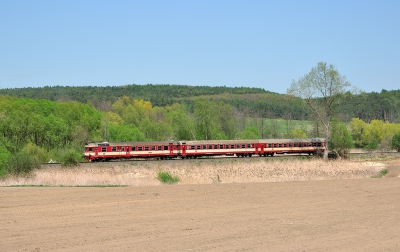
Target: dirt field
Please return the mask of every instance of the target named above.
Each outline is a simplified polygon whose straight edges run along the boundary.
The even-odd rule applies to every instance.
[[[343,179],[316,181],[257,183],[228,183],[116,187],[0,187],[0,251],[400,251],[400,183],[398,161],[388,164],[390,172],[385,178],[353,179]]]

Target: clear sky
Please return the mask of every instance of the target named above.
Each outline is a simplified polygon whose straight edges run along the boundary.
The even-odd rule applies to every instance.
[[[129,1],[77,0],[0,0],[0,88],[10,88],[56,86],[117,86],[129,84],[182,84],[187,85],[260,87],[272,92],[285,93],[293,81],[307,74],[320,60],[334,65],[351,84],[367,92],[400,89],[400,0],[394,0],[331,0],[295,0],[291,1],[231,0],[133,0]]]

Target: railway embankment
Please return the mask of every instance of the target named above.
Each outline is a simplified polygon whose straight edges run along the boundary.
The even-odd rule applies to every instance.
[[[43,165],[41,169],[37,169],[29,176],[16,178],[10,177],[0,181],[0,186],[22,185],[45,186],[146,186],[163,185],[157,178],[158,172],[167,171],[180,179],[179,184],[201,184],[224,183],[252,183],[298,181],[332,180],[343,179],[365,179],[381,177],[383,169],[388,176],[395,177],[399,172],[399,161],[397,157],[382,159],[371,159],[353,158],[349,160],[332,160],[326,161],[316,158],[238,158],[216,159],[170,160],[137,161],[92,163],[82,163],[75,167],[63,167],[59,164]]]

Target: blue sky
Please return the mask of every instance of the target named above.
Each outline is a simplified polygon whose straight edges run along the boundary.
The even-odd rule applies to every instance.
[[[182,84],[187,85],[260,87],[272,92],[285,93],[291,82],[303,76],[321,61],[334,65],[351,84],[367,92],[400,89],[400,4],[399,0],[367,1],[316,1],[299,0],[293,1],[219,0],[207,1],[176,0],[88,1],[1,0],[0,5],[0,88],[11,88],[57,86],[117,86],[129,84]]]

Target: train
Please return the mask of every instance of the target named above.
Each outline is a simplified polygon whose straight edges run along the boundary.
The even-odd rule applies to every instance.
[[[224,156],[251,157],[255,155],[267,157],[277,154],[306,154],[311,155],[324,154],[326,143],[326,139],[322,138],[305,138],[300,139],[265,139],[243,140],[201,140],[179,141],[159,141],[137,142],[89,142],[85,144],[84,159],[89,162],[108,161],[118,159],[134,159],[138,158],[151,159],[188,159],[206,157]]]

